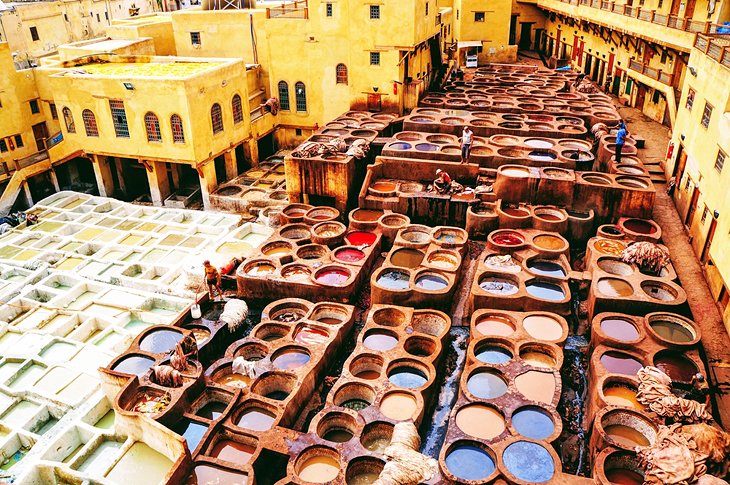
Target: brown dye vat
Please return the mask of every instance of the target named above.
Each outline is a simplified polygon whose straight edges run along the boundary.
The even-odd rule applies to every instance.
[[[597,281],[597,290],[607,297],[624,297],[631,296],[634,292],[631,284],[624,280],[616,278],[604,278]]]
[[[351,219],[358,221],[371,222],[376,222],[384,214],[383,211],[367,209],[357,209],[351,213]]]
[[[608,372],[617,374],[633,376],[644,366],[640,360],[633,356],[622,352],[614,351],[607,351],[600,357],[600,361],[603,366]]]
[[[674,381],[689,383],[698,371],[697,366],[690,360],[678,353],[670,351],[659,351],[654,358],[654,365],[665,373]]]
[[[256,451],[256,447],[242,443],[230,440],[222,440],[217,442],[209,453],[210,456],[225,461],[238,464],[238,465],[247,463]]]
[[[409,393],[403,392],[391,392],[384,396],[380,404],[380,410],[383,415],[391,419],[398,421],[412,419],[418,409],[416,398]]]
[[[627,385],[618,383],[609,383],[605,384],[602,390],[604,399],[608,405],[624,407],[635,409],[640,411],[645,409],[639,402],[636,397],[637,393],[636,389],[632,388]]]
[[[477,404],[465,406],[459,409],[455,415],[455,421],[460,430],[467,435],[486,440],[491,440],[502,434],[506,430],[505,419],[496,409],[485,405]]]
[[[553,317],[546,315],[539,314],[527,316],[522,322],[526,332],[531,336],[538,340],[547,341],[557,341],[564,337],[563,334],[563,329],[560,323]]]
[[[476,329],[482,336],[501,336],[506,337],[512,335],[516,329],[516,325],[512,320],[505,316],[498,316],[487,316],[477,321],[476,325]]]
[[[553,400],[556,388],[555,376],[551,373],[535,371],[529,371],[520,375],[515,378],[515,384],[518,391],[530,400],[548,404],[550,404]]]
[[[538,248],[552,251],[561,250],[565,250],[568,245],[566,241],[559,236],[547,235],[539,235],[533,239],[533,244]]]
[[[397,250],[390,255],[390,263],[395,266],[410,268],[415,268],[420,265],[424,258],[424,253],[415,249],[403,248]]]

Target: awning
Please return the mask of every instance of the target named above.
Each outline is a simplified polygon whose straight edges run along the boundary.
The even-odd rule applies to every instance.
[[[459,41],[457,46],[459,49],[471,47],[481,47],[482,45],[482,41]]]

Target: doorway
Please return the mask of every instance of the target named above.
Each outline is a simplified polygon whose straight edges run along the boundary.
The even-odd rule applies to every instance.
[[[616,72],[614,76],[611,91],[613,95],[618,96],[620,95],[620,86],[622,74],[622,72],[618,70],[616,70]]]
[[[45,122],[41,122],[32,126],[34,136],[38,152],[46,150],[46,140],[48,137],[48,132],[47,127]]]
[[[519,50],[530,50],[532,44],[531,37],[531,32],[532,22],[522,22],[521,25],[521,29],[519,43]]]
[[[714,216],[711,221],[710,228],[701,254],[700,261],[704,264],[708,262],[709,258],[709,251],[713,240],[715,235],[717,224],[717,220]]]
[[[586,61],[585,65],[584,74],[589,75],[590,75],[592,66],[592,57],[589,53],[589,55],[586,55]]]
[[[693,16],[695,8],[696,2],[696,0],[686,0],[686,4],[684,14],[684,18],[687,19],[691,19]]]
[[[258,157],[259,161],[265,160],[268,157],[272,155],[276,152],[276,148],[274,136],[273,132],[271,132],[261,138],[257,141],[258,151]]]
[[[691,226],[692,220],[696,211],[697,206],[700,193],[699,189],[697,187],[693,187],[693,191],[690,202],[689,209],[685,218],[684,224],[689,227]]]
[[[677,185],[679,184],[683,175],[687,160],[687,155],[684,149],[682,144],[680,143],[678,147],[677,163],[674,168],[672,176],[675,180]]]
[[[517,15],[512,15],[510,20],[509,41],[509,45],[515,45],[516,43],[516,35]]]

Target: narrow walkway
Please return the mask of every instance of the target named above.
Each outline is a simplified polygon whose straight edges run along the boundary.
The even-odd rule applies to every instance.
[[[666,184],[656,184],[656,198],[652,218],[661,226],[663,243],[669,248],[673,265],[679,277],[681,285],[687,294],[687,300],[695,320],[702,332],[702,340],[709,374],[708,378],[714,399],[715,414],[726,428],[730,427],[730,338],[721,317],[719,309],[710,291],[698,258],[690,244],[685,227],[680,219],[673,201],[666,193]],[[641,134],[646,140],[646,148],[639,151],[639,156],[644,160],[646,165],[656,167],[664,162],[666,149],[669,138],[668,128],[652,120],[636,109],[616,104],[620,113],[627,123],[630,132]]]

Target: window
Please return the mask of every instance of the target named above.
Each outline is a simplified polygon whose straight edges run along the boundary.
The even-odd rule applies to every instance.
[[[56,120],[58,119],[58,115],[56,105],[53,103],[49,103],[49,108],[52,118],[52,119]]]
[[[67,14],[65,12],[63,15],[65,21],[67,22],[69,21],[68,18]]]
[[[429,4],[427,1],[425,4],[425,15],[428,16],[429,12]]]
[[[223,131],[223,123],[221,106],[216,102],[211,108],[211,115],[212,129],[214,134],[219,133]]]
[[[287,111],[290,110],[290,101],[289,97],[288,84],[284,81],[280,81],[278,84],[278,89],[280,105],[280,108]]]
[[[6,139],[0,139],[0,152],[7,152],[8,150],[7,144],[5,140]]]
[[[663,4],[663,0],[659,0],[658,3],[657,7],[658,9],[662,8]]]
[[[105,11],[105,20],[109,20],[109,16],[108,11]]]
[[[152,112],[147,112],[144,117],[145,126],[146,130],[147,138],[149,142],[158,142],[162,141],[161,137],[161,133],[159,121],[158,117]]]
[[[336,84],[348,84],[348,73],[347,68],[345,64],[340,63],[336,67]]]
[[[369,18],[372,19],[380,19],[380,5],[370,5],[369,12]]]
[[[30,102],[29,100],[30,109],[32,114],[36,114],[40,113],[40,110],[38,100],[31,100]]]
[[[380,52],[370,52],[370,65],[380,65]]]
[[[456,19],[459,20],[460,11],[457,9],[456,15]]]
[[[474,21],[477,22],[484,22],[485,20],[485,12],[475,12],[474,15]]]
[[[99,135],[98,128],[94,113],[90,109],[85,109],[82,113],[82,118],[84,125],[85,131],[87,136],[92,137],[98,137]]]
[[[710,123],[713,107],[706,102],[703,113],[702,117],[701,124],[704,128],[708,128]]]
[[[666,63],[669,57],[668,54],[667,50],[662,50],[661,59],[661,63],[664,64]]]
[[[235,94],[232,99],[232,110],[234,123],[241,123],[244,119],[242,107],[241,97],[237,94]]]
[[[173,143],[185,143],[182,119],[179,115],[173,114],[170,119]]]
[[[200,46],[201,44],[201,39],[200,32],[190,32],[191,44],[194,46]]]
[[[709,210],[706,205],[702,214],[701,220],[701,224],[704,224],[706,220],[709,213]]]
[[[719,173],[721,173],[724,165],[725,157],[725,153],[721,150],[719,150],[718,153],[714,167]]]
[[[68,133],[76,133],[75,126],[72,114],[68,107],[63,107],[62,112],[63,116],[66,127]]]
[[[36,27],[34,26],[32,27],[30,27],[30,34],[33,41],[38,41],[39,39],[39,35]]]
[[[111,113],[116,136],[126,138],[130,138],[130,136],[126,114],[123,101],[117,100],[109,100],[110,109]]]
[[[295,85],[295,90],[296,108],[297,112],[307,112],[306,90],[305,86],[303,82],[297,82]]]
[[[16,148],[20,148],[24,147],[24,145],[22,137],[20,134],[16,134],[18,135],[14,135],[14,137]]]
[[[333,15],[333,4],[331,3],[326,3],[326,16],[328,17],[332,17]]]
[[[657,89],[655,89],[653,94],[652,101],[655,104],[659,103],[659,102],[661,98],[661,92]]]
[[[687,96],[686,105],[685,105],[687,110],[691,111],[692,109],[694,99],[695,95],[695,91],[691,88],[689,88]]]

